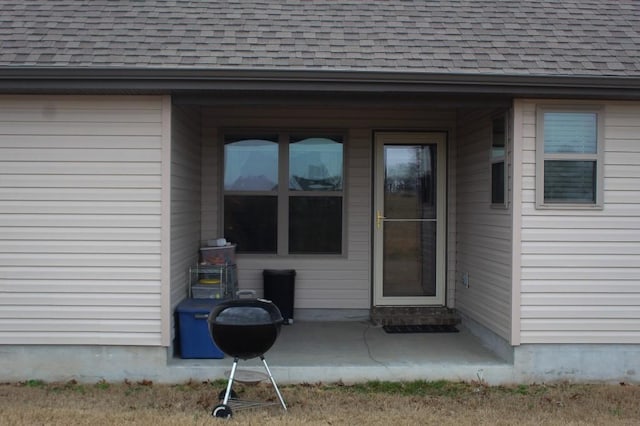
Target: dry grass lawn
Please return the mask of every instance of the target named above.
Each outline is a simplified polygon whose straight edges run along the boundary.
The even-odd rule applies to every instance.
[[[524,385],[512,387],[496,387],[475,383],[431,382],[422,381],[403,383],[373,382],[357,385],[325,384],[281,386],[281,390],[289,409],[286,413],[279,405],[263,406],[248,410],[236,410],[231,420],[210,417],[211,408],[218,403],[218,394],[225,386],[225,382],[188,383],[177,385],[161,385],[145,382],[80,384],[75,382],[61,383],[32,382],[0,384],[0,425],[120,425],[125,424],[148,425],[210,425],[214,424],[271,425],[430,425],[640,425],[640,387],[626,384],[614,385]],[[267,382],[256,385],[238,385],[235,389],[242,400],[278,402],[273,389]]]

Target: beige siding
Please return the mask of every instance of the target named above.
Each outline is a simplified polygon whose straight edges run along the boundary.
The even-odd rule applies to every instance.
[[[535,209],[535,121],[536,101],[522,102],[523,137],[522,210],[522,253],[521,280],[522,294],[521,317],[522,343],[640,343],[640,251],[638,244],[640,237],[640,107],[637,103],[605,103],[604,208],[600,210],[556,209]]]
[[[201,182],[205,182],[201,187],[201,218],[202,222],[201,231],[201,239],[203,243],[208,239],[215,238],[219,235],[218,230],[219,219],[218,212],[218,207],[220,200],[219,164],[218,160],[220,152],[217,145],[218,129],[204,125],[202,129],[202,137]]]
[[[456,220],[457,276],[455,292],[456,308],[505,339],[510,341],[511,307],[511,209],[491,207],[490,154],[493,116],[489,110],[461,112],[458,118],[457,138],[456,189]],[[469,279],[468,289],[462,283],[463,273],[468,273]]]
[[[171,267],[170,304],[172,313],[178,303],[187,296],[188,268],[198,260],[200,232],[201,162],[201,124],[199,108],[190,108],[179,106],[172,106],[172,112],[171,199]],[[171,327],[172,333],[175,327]]]
[[[458,146],[457,141],[457,132],[454,128],[448,135],[447,148],[447,186],[446,195],[447,199],[446,250],[446,306],[452,308],[456,308],[456,283],[458,278],[457,269],[457,252],[456,248],[457,234],[457,226],[456,222],[457,212],[457,172],[458,168],[457,163]]]
[[[218,236],[220,216],[217,207],[218,200],[219,148],[216,144],[216,137],[222,128],[267,128],[290,129],[294,128],[333,129],[343,129],[348,136],[345,152],[347,169],[345,195],[346,209],[347,251],[343,257],[286,257],[238,255],[240,288],[254,289],[261,295],[262,289],[262,269],[283,268],[296,270],[295,307],[305,309],[339,308],[344,309],[368,309],[371,305],[371,252],[372,136],[374,130],[448,130],[456,124],[454,111],[438,111],[400,108],[387,110],[372,108],[339,109],[327,107],[284,108],[278,107],[248,108],[207,108],[204,113],[203,192],[203,240]]]
[[[158,345],[161,341],[161,191],[162,97],[0,96],[0,344],[113,344]]]

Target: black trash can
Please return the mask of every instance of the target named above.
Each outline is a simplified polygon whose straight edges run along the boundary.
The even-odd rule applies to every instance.
[[[279,309],[284,320],[284,324],[293,324],[295,285],[295,280],[296,270],[263,270],[263,282],[264,298],[273,302]]]

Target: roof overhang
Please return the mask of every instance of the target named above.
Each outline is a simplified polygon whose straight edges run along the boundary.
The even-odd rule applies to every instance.
[[[183,69],[67,68],[13,67],[0,69],[0,93],[163,93],[187,96],[200,96],[215,93],[242,93],[286,92],[293,93],[410,94],[416,96],[429,94],[472,97],[529,97],[640,100],[640,77],[598,76],[568,76],[476,74],[431,74],[411,72],[317,70],[223,69]]]

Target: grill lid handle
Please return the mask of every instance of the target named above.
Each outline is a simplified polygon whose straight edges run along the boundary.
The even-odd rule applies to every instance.
[[[247,296],[251,298],[256,298],[256,293],[254,290],[246,289],[244,290],[239,290],[236,292],[236,296],[239,298],[241,298],[243,296]]]

